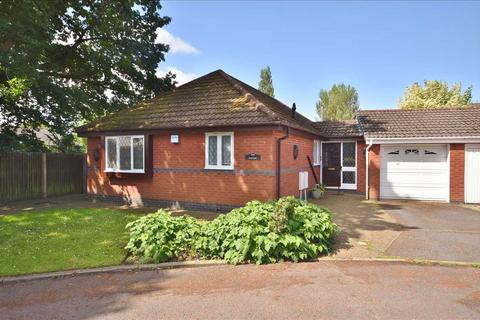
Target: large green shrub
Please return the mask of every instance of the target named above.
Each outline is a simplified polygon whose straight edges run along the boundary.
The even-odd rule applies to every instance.
[[[329,251],[335,230],[335,226],[332,222],[328,211],[313,204],[309,204],[291,197],[281,198],[278,202],[264,202],[254,201],[250,202],[244,207],[236,209],[225,215],[220,216],[211,222],[203,226],[200,238],[195,243],[197,252],[201,255],[208,258],[220,258],[234,264],[249,262],[254,262],[258,264],[269,263],[286,260],[298,262],[297,261],[312,258]]]
[[[143,262],[162,262],[174,259],[184,259],[194,254],[192,251],[193,242],[198,236],[200,229],[200,224],[195,218],[188,216],[184,216],[176,217],[164,209],[161,209],[155,213],[150,214],[128,224],[126,227],[130,232],[130,239],[126,247],[132,254]]]
[[[274,202],[251,201],[241,208],[236,209],[209,222],[200,223],[194,218],[185,216],[179,217],[174,217],[165,210],[161,210],[154,214],[148,215],[126,226],[130,231],[130,240],[126,248],[142,261],[151,261],[158,262],[195,256],[214,259],[224,259],[233,264],[252,262],[259,264],[276,262],[286,260],[295,262],[316,257],[322,253],[327,253],[330,249],[336,226],[332,223],[329,211],[313,204],[309,204],[292,197],[286,197]]]

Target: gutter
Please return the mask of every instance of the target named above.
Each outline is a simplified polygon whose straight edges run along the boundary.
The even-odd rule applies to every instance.
[[[283,136],[277,139],[277,149],[276,170],[276,198],[279,199],[281,194],[280,190],[281,180],[281,142],[289,137],[289,127],[286,127],[286,135]]]
[[[480,136],[459,136],[455,137],[422,137],[400,138],[370,138],[370,141],[374,141],[376,145],[377,144],[393,144],[416,143],[476,143],[480,142]]]
[[[365,192],[365,196],[366,200],[369,200],[369,151],[373,145],[373,143],[371,139],[370,140],[366,149],[365,148],[366,156],[366,177],[365,182],[366,180]]]

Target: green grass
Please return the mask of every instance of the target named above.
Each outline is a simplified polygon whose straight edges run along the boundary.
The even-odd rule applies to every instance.
[[[100,208],[83,208],[81,209],[48,209],[25,213],[0,216],[0,276],[64,270],[72,269],[104,266],[121,264],[126,256],[125,246],[128,240],[128,234],[124,227],[127,223],[140,217],[139,214],[126,211]]]

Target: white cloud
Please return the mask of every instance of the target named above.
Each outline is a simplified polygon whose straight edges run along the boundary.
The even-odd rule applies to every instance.
[[[169,67],[166,69],[157,69],[156,75],[159,77],[164,77],[169,71],[176,75],[176,77],[177,85],[181,85],[194,79],[198,77],[198,75],[197,74],[184,72],[174,67]]]
[[[192,45],[188,43],[182,39],[174,36],[164,29],[158,28],[157,31],[157,37],[155,42],[158,43],[168,44],[170,47],[169,53],[173,53],[199,54],[201,52]]]

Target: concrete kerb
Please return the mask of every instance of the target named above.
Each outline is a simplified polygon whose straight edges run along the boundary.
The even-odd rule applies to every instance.
[[[413,264],[436,265],[442,266],[463,267],[471,267],[480,268],[480,261],[478,262],[451,261],[449,260],[434,260],[415,258],[399,258],[395,257],[375,258],[342,258],[325,257],[314,260],[319,262],[324,261],[347,261],[370,262],[391,262]]]
[[[204,261],[192,261],[170,262],[155,264],[143,264],[123,265],[84,269],[79,269],[45,273],[13,276],[0,277],[0,284],[4,284],[46,279],[70,277],[81,275],[87,275],[107,273],[143,271],[146,270],[161,270],[183,268],[206,267],[211,266],[226,265],[227,261],[217,260],[206,260]]]
[[[82,275],[102,274],[107,273],[127,272],[176,269],[183,268],[208,267],[213,266],[227,265],[228,263],[222,260],[207,260],[203,261],[170,262],[155,264],[146,264],[124,265],[85,269],[81,269],[25,275],[0,277],[0,284],[6,284],[39,280],[72,277]],[[311,260],[311,262],[336,262],[347,261],[370,262],[388,262],[412,264],[438,265],[442,266],[461,267],[473,267],[480,268],[480,262],[476,263],[453,261],[430,260],[406,258],[344,258],[325,257]]]

